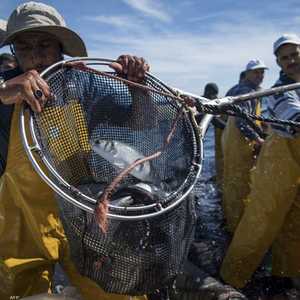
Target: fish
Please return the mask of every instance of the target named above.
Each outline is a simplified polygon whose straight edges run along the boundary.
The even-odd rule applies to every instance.
[[[112,164],[113,166],[122,170],[126,168],[136,161],[145,158],[143,154],[132,147],[132,146],[122,142],[114,140],[109,140],[97,139],[90,142],[93,151]],[[131,175],[144,182],[152,182],[153,180],[151,173],[151,167],[149,161],[144,162],[144,163],[137,166],[132,170],[130,172]]]
[[[110,203],[112,205],[120,207],[128,207],[133,205],[134,203],[134,199],[130,196],[125,196],[127,197],[122,197],[115,200],[111,200]]]

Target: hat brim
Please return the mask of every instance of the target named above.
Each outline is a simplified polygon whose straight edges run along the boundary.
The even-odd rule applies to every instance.
[[[77,33],[63,26],[50,25],[48,26],[36,26],[23,29],[13,32],[5,37],[1,44],[1,47],[11,44],[17,36],[23,33],[28,32],[42,32],[50,34],[57,38],[57,40],[61,43],[62,47],[63,53],[72,57],[78,57],[83,56],[83,57],[87,56],[87,51],[84,43]]]
[[[250,69],[243,71],[244,72],[248,72],[249,71],[261,69],[266,70],[267,70],[269,69],[265,66],[256,66],[258,67],[254,67]]]
[[[300,41],[292,40],[287,40],[285,41],[284,41],[277,45],[273,52],[276,56],[276,54],[281,47],[288,44],[297,45],[299,46],[300,45]]]

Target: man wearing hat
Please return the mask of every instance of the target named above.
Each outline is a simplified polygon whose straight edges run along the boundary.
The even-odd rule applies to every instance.
[[[256,168],[251,171],[251,191],[246,200],[247,205],[242,218],[237,228],[222,267],[222,276],[225,281],[237,287],[243,287],[251,277],[261,262],[268,249],[272,248],[272,275],[292,278],[296,288],[295,300],[300,297],[300,287],[299,283],[300,271],[300,198],[299,189],[300,167],[300,147],[299,130],[285,126],[272,125],[271,132],[263,145],[257,161]],[[280,86],[300,82],[300,38],[294,34],[288,34],[280,37],[274,44],[273,50],[277,63],[281,69],[279,79],[274,86]],[[300,122],[300,90],[294,90],[271,96],[268,101],[268,109],[272,117]]]
[[[50,93],[48,85],[39,75],[44,69],[62,59],[64,54],[71,56],[87,56],[86,47],[79,35],[67,27],[63,18],[53,7],[38,2],[28,2],[17,7],[10,16],[7,23],[6,33],[1,46],[10,45],[20,67],[11,71],[4,72],[2,75],[5,81],[0,86],[0,205],[0,300],[17,299],[27,296],[50,291],[54,264],[60,262],[67,274],[72,284],[78,287],[84,299],[92,300],[101,299],[135,299],[135,297],[107,294],[102,291],[97,284],[79,275],[71,261],[67,241],[58,214],[58,209],[54,200],[53,193],[34,171],[23,149],[18,130],[20,103],[25,101],[33,110],[39,112],[43,109],[43,105]],[[123,54],[112,66],[116,71],[130,80],[141,81],[149,68],[144,59]],[[38,102],[36,95],[37,90],[41,94]],[[145,297],[136,297],[140,299]]]
[[[249,170],[253,167],[254,159],[254,148],[262,144],[263,140],[254,128],[247,123],[245,119],[234,117],[229,117],[222,138],[222,145],[224,161],[223,184],[223,208],[226,221],[226,225],[229,232],[233,233],[238,223],[243,212],[244,206],[243,200],[249,192]],[[226,96],[235,96],[259,90],[264,77],[264,73],[267,68],[261,60],[252,58],[246,66],[244,73],[245,79],[229,92]],[[239,104],[243,109],[252,114],[259,114],[260,101],[249,101]]]

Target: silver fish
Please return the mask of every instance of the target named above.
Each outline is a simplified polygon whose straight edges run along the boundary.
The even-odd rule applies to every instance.
[[[144,158],[144,155],[136,150],[131,146],[127,144],[118,141],[110,140],[104,140],[98,139],[91,142],[92,149],[99,155],[109,162],[114,166],[122,170],[126,168],[137,160]],[[141,181],[152,182],[151,177],[151,170],[149,161],[139,165],[133,169],[130,173],[132,175]]]
[[[118,199],[110,201],[110,204],[115,206],[122,207],[128,207],[135,203],[134,202],[133,198],[130,196],[125,196],[127,197],[122,197]]]

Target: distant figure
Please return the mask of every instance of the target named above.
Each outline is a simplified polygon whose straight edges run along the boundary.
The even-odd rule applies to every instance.
[[[17,67],[17,62],[15,56],[12,55],[8,53],[3,53],[1,54],[0,55],[0,73],[7,71],[11,69],[13,69]]]
[[[238,89],[240,85],[244,83],[245,79],[246,73],[245,71],[242,71],[239,76],[239,80],[238,84],[235,85],[231,88],[230,88],[226,94],[226,96],[230,96],[234,94],[236,89]]]
[[[219,91],[218,86],[214,83],[208,83],[205,85],[204,92],[203,96],[208,99],[212,100],[217,98],[218,97],[218,93]]]
[[[254,166],[255,157],[254,153],[262,144],[264,140],[258,133],[259,128],[255,129],[243,118],[233,117],[229,117],[222,138],[222,146],[224,158],[223,187],[223,203],[224,216],[226,220],[226,226],[229,232],[233,233],[238,223],[243,212],[244,206],[243,200],[248,194],[250,190],[249,183],[250,179],[249,176],[250,169]],[[242,73],[242,82],[230,89],[226,96],[235,96],[252,92],[258,91],[263,80],[266,67],[262,60],[254,59],[249,61],[245,69]],[[251,114],[260,114],[260,100],[243,102],[238,105]],[[256,124],[257,128],[260,125]]]
[[[5,36],[6,32],[6,26],[7,22],[4,20],[0,19],[0,43],[1,43]]]
[[[215,161],[216,181],[217,187],[219,192],[221,192],[222,187],[223,163],[223,156],[222,152],[221,141],[223,130],[225,127],[226,122],[223,118],[223,116],[218,116],[213,118],[212,123],[214,125],[215,147]],[[207,83],[204,89],[204,97],[211,100],[218,98],[218,95],[219,91],[218,86],[214,83]]]

